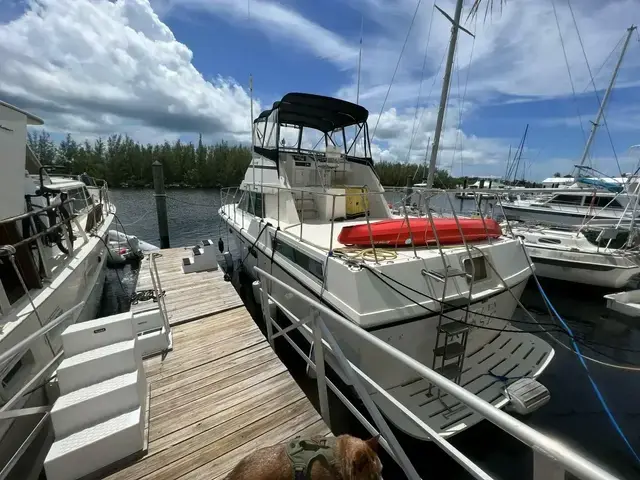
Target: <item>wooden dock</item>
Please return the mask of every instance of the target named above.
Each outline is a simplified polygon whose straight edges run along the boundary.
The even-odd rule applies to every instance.
[[[175,325],[224,311],[242,306],[243,303],[232,284],[223,280],[224,273],[222,269],[186,274],[182,272],[182,258],[189,256],[190,248],[171,248],[161,250],[161,255],[155,258],[160,278],[161,285],[165,292],[165,302],[170,325]],[[149,266],[150,258],[146,255],[140,267],[136,291],[151,290],[153,286]],[[131,306],[133,313],[144,309],[148,306],[144,301]]]
[[[260,448],[282,442],[296,435],[331,435],[330,430],[270,346],[229,282],[223,282],[221,271],[185,274],[180,271],[181,255],[173,252],[183,249],[171,249],[169,254],[158,258],[158,269],[167,300],[180,324],[173,328],[173,350],[164,359],[158,356],[145,360],[144,365],[150,388],[149,452],[136,462],[106,477],[113,480],[156,479],[221,479],[246,455]],[[199,296],[209,299],[184,313],[179,305],[190,305]],[[216,292],[220,292],[225,299],[215,301]],[[230,287],[236,298],[231,300]]]

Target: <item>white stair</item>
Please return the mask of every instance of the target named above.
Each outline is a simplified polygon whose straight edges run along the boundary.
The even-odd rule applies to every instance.
[[[62,335],[65,357],[57,371],[58,383],[61,395],[53,405],[51,416],[55,439],[44,463],[47,480],[75,480],[91,474],[101,476],[104,468],[141,454],[146,450],[145,426],[148,419],[148,390],[141,355],[157,332],[158,319],[165,343],[170,336],[164,329],[163,318],[151,310],[135,316],[130,313],[103,318],[68,327]]]
[[[144,448],[145,439],[144,430],[144,420],[145,412],[141,407],[108,420],[72,434],[53,443],[45,461],[45,469],[47,480],[75,480],[95,472],[114,463],[136,454]]]
[[[136,370],[141,362],[140,354],[138,353],[135,338],[123,342],[119,342],[75,355],[62,361],[57,372],[61,395],[64,395],[78,389]]]
[[[208,239],[203,241],[202,244],[194,246],[191,250],[191,256],[183,258],[183,262],[182,267],[183,273],[189,273],[213,270],[217,270],[218,268],[215,246],[212,240]]]
[[[136,312],[133,317],[133,322],[134,330],[137,335],[138,345],[140,351],[143,358],[159,353],[172,350],[172,332],[166,330],[162,316],[159,308],[154,309],[141,312]]]
[[[145,374],[140,370],[136,370],[129,373],[112,378],[96,384],[85,387],[59,397],[51,411],[51,419],[56,435],[63,437],[106,420],[121,413],[145,406],[140,404],[140,396],[144,399],[145,393],[139,391],[140,380],[138,377]]]
[[[67,358],[90,350],[126,340],[131,339],[133,335],[133,328],[132,321],[133,315],[130,311],[120,314],[76,324],[70,326],[62,333],[62,341],[65,354]]]

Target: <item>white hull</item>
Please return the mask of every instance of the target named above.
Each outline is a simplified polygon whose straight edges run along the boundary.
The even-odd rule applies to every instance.
[[[536,266],[536,272],[537,276],[576,283],[592,285],[605,288],[618,289],[625,287],[632,279],[640,274],[640,256],[632,250],[627,250],[599,247],[593,244],[580,232],[563,229],[556,229],[540,227],[520,227],[516,226],[512,228],[515,235],[522,237],[529,256]]]
[[[10,398],[60,351],[62,347],[60,335],[68,325],[89,320],[97,316],[106,275],[106,263],[107,253],[104,243],[95,237],[89,237],[88,242],[75,248],[74,253],[65,267],[60,269],[42,289],[30,292],[42,323],[47,323],[81,302],[86,302],[76,317],[62,323],[47,335],[48,343],[42,337],[31,345],[30,349],[19,359],[11,362],[4,367],[1,374],[4,380],[10,375],[10,379],[0,393],[5,401]],[[0,348],[8,348],[26,337],[40,328],[40,323],[25,295],[14,307],[13,311],[4,322]],[[35,415],[12,421],[3,421],[0,425],[0,464],[4,465],[38,420],[39,416]],[[39,388],[12,408],[18,408],[52,403],[55,399],[46,397],[45,388]],[[104,238],[113,220],[113,214],[108,214],[97,233]],[[23,365],[9,373],[18,360]]]
[[[591,261],[587,260],[583,254],[572,254],[553,252],[544,252],[537,248],[526,247],[536,267],[536,274],[541,277],[614,289],[624,288],[633,278],[640,274],[640,267],[636,266],[622,265],[617,262],[607,265],[602,262],[604,255],[600,255],[601,258]]]
[[[506,372],[511,376],[524,376],[537,377],[551,360],[555,352],[545,342],[530,334],[520,333],[498,333],[492,330],[472,329],[467,345],[468,358],[488,357],[481,364],[471,360],[466,363],[461,381],[470,390],[501,409],[508,401],[503,393],[504,384],[488,377],[486,372],[495,367],[495,373]],[[428,391],[428,386],[403,365],[390,360],[380,361],[380,352],[347,332],[331,329],[345,354],[350,361],[409,408],[444,435],[453,435],[477,423],[482,419],[462,405],[452,417],[439,400],[435,389]],[[439,315],[433,314],[367,330],[382,340],[417,359],[426,366],[432,367]],[[271,262],[271,250],[260,242],[255,243],[254,250],[256,257],[248,251],[254,241],[233,228],[233,238],[247,273],[254,278],[253,267],[258,266],[294,288],[306,294],[311,294],[310,288],[303,286],[307,279],[293,271],[286,271],[277,264]],[[470,306],[471,311],[503,318],[511,318],[526,283],[526,278],[512,289],[513,294],[505,290],[474,302]],[[383,412],[398,428],[419,439],[428,440],[421,429],[417,428],[389,402],[372,390],[373,397]],[[308,306],[296,300],[274,284],[271,294],[298,318],[307,318],[310,314]],[[470,313],[466,321],[491,328],[515,330],[511,324],[502,320]],[[518,356],[511,348],[504,356],[492,353],[482,354],[493,346],[506,344],[509,340],[523,346]],[[329,351],[325,357],[327,362],[346,384],[350,383]],[[461,309],[446,313],[450,317],[465,321],[465,312]],[[311,329],[305,325],[300,330],[309,344],[313,342]],[[532,356],[529,362],[521,357],[528,353]]]
[[[517,206],[510,204],[504,203],[498,208],[498,212],[503,211],[505,216],[509,220],[516,220],[531,223],[550,224],[572,226],[579,226],[585,224],[588,220],[590,225],[611,225],[616,223],[622,218],[624,222],[630,221],[632,217],[610,212],[599,212],[596,216],[593,210],[581,207],[563,207],[564,210],[553,210],[549,208],[530,206]]]

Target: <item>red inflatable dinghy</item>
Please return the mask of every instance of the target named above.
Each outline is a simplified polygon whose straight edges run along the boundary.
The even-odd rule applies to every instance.
[[[374,246],[379,247],[385,246],[396,247],[411,245],[410,230],[416,246],[435,245],[436,240],[432,225],[428,218],[409,218],[407,223],[407,219],[393,219],[374,222],[370,223]],[[434,218],[433,223],[441,245],[454,245],[463,243],[461,232],[467,242],[481,241],[491,238],[497,238],[502,235],[502,231],[498,223],[492,219],[477,219],[459,218],[457,223],[454,218]],[[340,244],[366,247],[371,247],[371,240],[367,223],[363,224],[343,227],[338,237]]]

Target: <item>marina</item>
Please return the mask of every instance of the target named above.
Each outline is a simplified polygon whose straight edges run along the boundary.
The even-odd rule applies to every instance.
[[[6,166],[0,184],[0,479],[40,480],[247,479],[317,478],[316,461],[322,461],[328,479],[363,480],[390,478],[613,480],[640,477],[640,385],[634,378],[640,370],[640,229],[638,219],[640,159],[631,173],[624,173],[609,133],[618,171],[613,178],[597,170],[590,152],[636,26],[629,27],[610,55],[622,46],[602,102],[580,41],[599,108],[579,162],[564,178],[559,171],[541,185],[526,180],[523,159],[529,124],[512,159],[510,145],[505,174],[452,178],[456,153],[447,172],[448,126],[459,42],[480,32],[463,21],[477,15],[477,0],[468,12],[458,0],[451,16],[434,3],[432,13],[452,25],[440,66],[444,72],[433,138],[420,130],[421,79],[405,164],[417,139],[424,180],[414,183],[419,170],[383,161],[395,148],[386,119],[376,137],[384,106],[378,114],[360,102],[363,14],[355,99],[338,98],[335,93],[273,90],[275,102],[254,101],[253,76],[246,94],[242,85],[231,85],[243,103],[236,122],[199,123],[198,142],[177,136],[176,141],[145,145],[120,134],[79,144],[69,135],[56,146],[45,131],[27,130],[44,122],[38,117],[0,99],[0,163]],[[154,30],[165,44],[178,41],[149,4],[118,1],[113,10],[142,38]],[[202,137],[232,129],[239,144],[206,146]],[[160,113],[171,117],[183,107],[169,95],[159,100]],[[419,0],[384,100],[386,104],[420,6]],[[182,68],[215,89],[191,64],[192,52],[185,46]],[[574,98],[576,93],[555,4],[553,10]],[[223,101],[208,109],[203,88],[201,118],[216,117]],[[278,445],[283,453],[279,458],[260,449]],[[144,19],[153,18],[157,28],[143,30]],[[356,448],[340,434],[359,436]],[[171,74],[170,54],[159,64]],[[209,187],[200,191],[178,190],[179,186]],[[380,172],[385,171],[396,185],[386,185]]]

